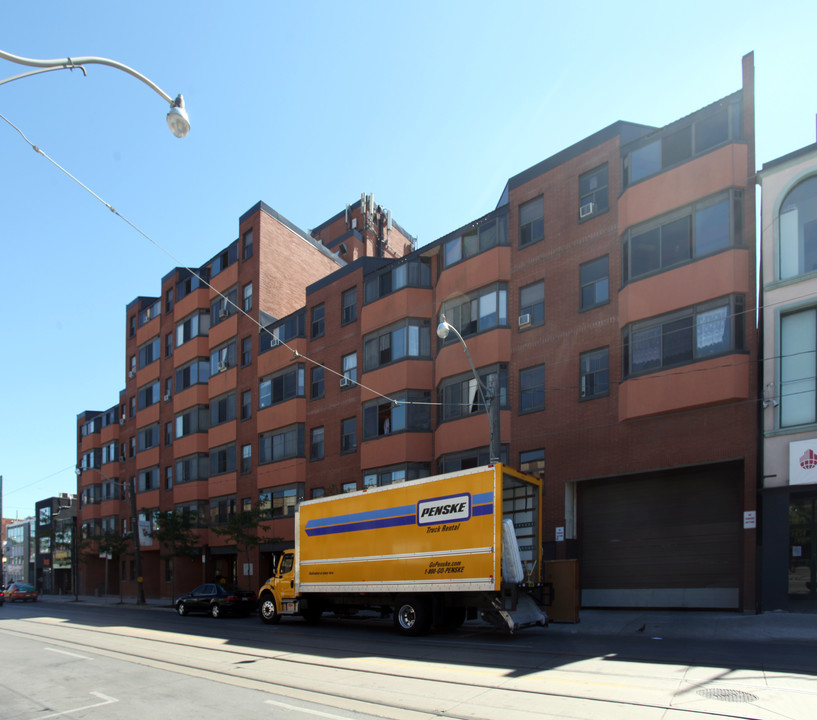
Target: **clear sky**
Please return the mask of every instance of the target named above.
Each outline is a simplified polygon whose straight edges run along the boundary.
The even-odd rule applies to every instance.
[[[159,295],[161,278],[178,265],[200,266],[238,236],[238,217],[261,199],[303,229],[313,228],[369,192],[423,245],[494,209],[508,178],[619,119],[661,127],[741,88],[741,56],[755,51],[757,165],[815,142],[817,43],[817,4],[812,0],[757,1],[601,2],[412,0],[191,2],[5,1],[0,14],[0,49],[27,58],[108,57],[137,69],[173,96],[183,92],[193,125],[188,138],[175,139],[165,125],[166,104],[150,89],[118,70],[89,64],[87,73],[60,71],[0,85],[0,112],[51,157],[152,238],[152,244],[30,148],[14,129],[0,119],[0,344],[0,473],[4,478],[3,516],[21,518],[33,513],[35,501],[76,489],[76,415],[84,410],[104,410],[116,404],[125,382],[125,306],[137,296]],[[27,70],[0,60],[0,80]]]

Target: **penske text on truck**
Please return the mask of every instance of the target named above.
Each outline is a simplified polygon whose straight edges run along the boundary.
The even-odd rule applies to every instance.
[[[325,611],[344,616],[366,609],[392,613],[395,626],[403,635],[423,635],[434,625],[452,630],[469,618],[480,617],[511,633],[526,625],[547,624],[546,616],[534,598],[541,590],[541,480],[499,464],[482,467],[300,503],[295,515],[295,547],[281,555],[275,574],[259,589],[260,615],[265,623],[278,623],[283,615],[300,615],[310,622],[318,622]]]

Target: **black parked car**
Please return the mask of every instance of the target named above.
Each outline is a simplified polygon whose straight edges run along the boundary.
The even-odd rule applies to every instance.
[[[206,613],[217,619],[225,614],[233,614],[248,615],[256,609],[256,596],[254,592],[242,590],[235,586],[216,583],[206,583],[197,587],[190,593],[179,597],[175,604],[178,614],[183,616],[189,613]]]

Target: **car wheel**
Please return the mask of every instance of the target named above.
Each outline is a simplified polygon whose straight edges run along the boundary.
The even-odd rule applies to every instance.
[[[184,603],[182,602],[178,602],[176,606],[177,613],[181,616],[183,616],[187,615],[187,610]]]
[[[280,622],[281,616],[277,609],[274,598],[271,594],[266,594],[261,599],[261,603],[259,609],[259,615],[262,621],[267,624],[276,624]]]
[[[417,636],[426,634],[431,626],[432,617],[429,604],[425,599],[417,597],[408,597],[401,600],[394,609],[394,624],[400,633],[407,636]]]
[[[217,619],[221,617],[222,613],[221,612],[221,607],[217,603],[213,603],[210,609],[210,613],[212,617]]]

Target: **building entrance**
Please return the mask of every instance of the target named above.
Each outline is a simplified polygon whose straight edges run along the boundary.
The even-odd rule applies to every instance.
[[[789,551],[789,595],[791,603],[808,605],[817,604],[817,496],[808,497],[791,498],[789,509],[790,546]],[[791,609],[796,609],[793,605]]]

